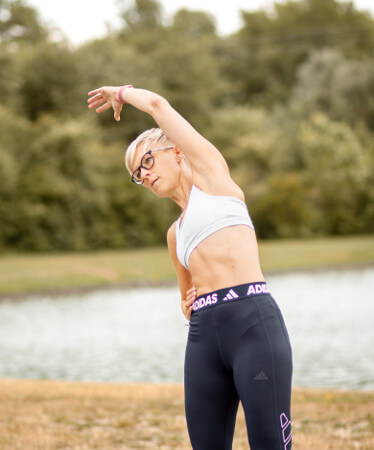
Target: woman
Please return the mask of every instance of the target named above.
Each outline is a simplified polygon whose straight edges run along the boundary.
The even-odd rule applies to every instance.
[[[154,93],[127,85],[120,87],[103,87],[90,92],[88,101],[90,109],[97,108],[98,114],[113,107],[115,120],[119,121],[124,102],[152,116],[159,128],[146,131],[131,143],[126,153],[126,165],[135,183],[143,186],[159,197],[169,197],[181,207],[181,215],[172,225],[167,234],[168,249],[176,269],[182,300],[182,309],[190,324],[185,360],[185,403],[188,431],[193,449],[210,450],[231,449],[239,399],[243,405],[251,449],[291,449],[290,403],[292,368],[291,349],[286,329],[279,309],[268,291],[260,265],[254,228],[246,207],[242,190],[231,178],[227,164],[219,151],[203,137],[162,97]]]

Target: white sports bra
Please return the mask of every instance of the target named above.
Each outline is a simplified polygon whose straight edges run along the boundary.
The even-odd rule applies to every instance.
[[[207,194],[199,189],[194,185],[192,185],[189,200],[182,223],[180,216],[176,222],[176,250],[178,259],[183,266],[188,270],[188,261],[191,254],[198,244],[210,235],[226,227],[237,225],[246,225],[253,229],[254,227],[246,205],[242,200],[232,196],[219,196]]]

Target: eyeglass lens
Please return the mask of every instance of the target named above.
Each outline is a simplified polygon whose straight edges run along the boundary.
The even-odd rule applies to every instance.
[[[141,168],[147,169],[147,170],[152,168],[154,164],[154,158],[151,153],[152,152],[148,152],[142,157],[141,162],[139,168],[135,171],[133,175],[134,181],[138,184],[144,182],[141,178]]]

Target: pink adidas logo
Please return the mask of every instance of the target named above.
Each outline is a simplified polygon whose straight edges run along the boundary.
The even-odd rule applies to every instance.
[[[237,293],[232,289],[229,290],[229,291],[223,299],[223,301],[231,300],[235,298],[238,298],[239,297]]]
[[[196,299],[193,304],[193,308],[194,312],[198,311],[198,310],[213,306],[217,304],[229,302],[246,298],[255,295],[264,294],[270,292],[265,282],[257,282],[253,283],[235,286],[232,288],[227,287],[201,297]]]
[[[253,295],[254,294],[258,294],[267,293],[270,291],[265,283],[261,283],[257,284],[250,284],[247,292],[247,296]]]

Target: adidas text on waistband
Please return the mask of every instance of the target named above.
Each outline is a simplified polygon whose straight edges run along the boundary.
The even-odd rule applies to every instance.
[[[259,282],[255,283],[252,283],[235,286],[230,288],[222,289],[204,295],[199,297],[194,301],[193,306],[193,311],[196,311],[220,304],[229,302],[237,300],[255,295],[259,295],[264,294],[269,292],[268,288],[265,282]]]

